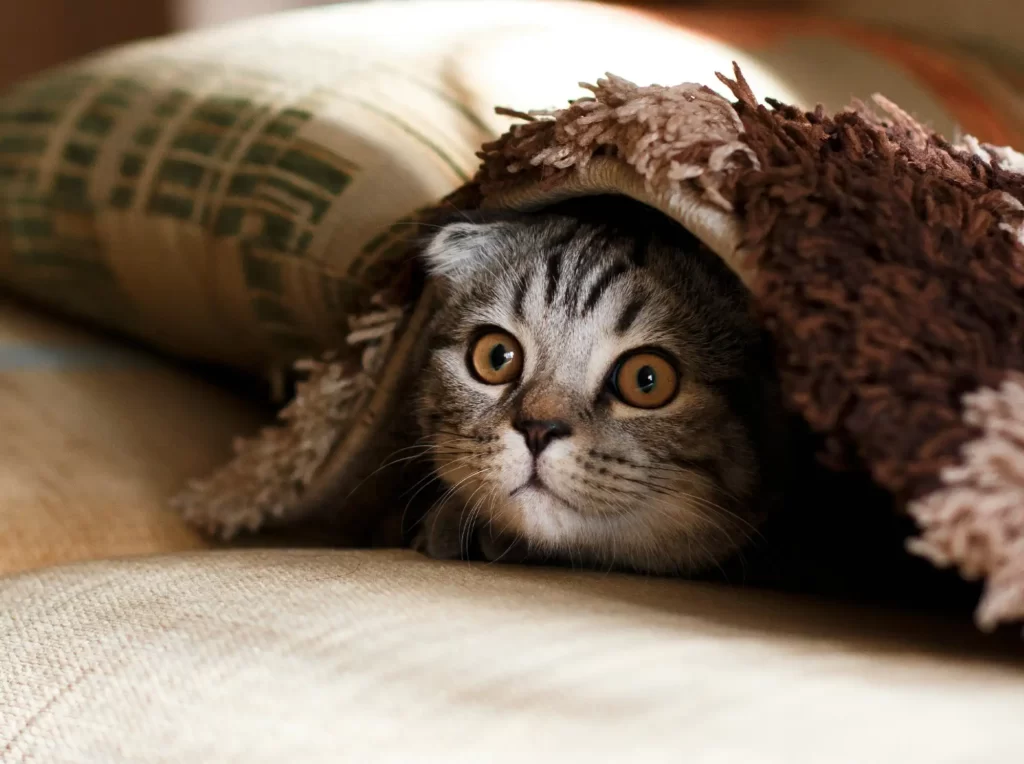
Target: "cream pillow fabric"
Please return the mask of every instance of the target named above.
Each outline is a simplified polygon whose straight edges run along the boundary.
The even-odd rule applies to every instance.
[[[0,581],[0,761],[93,764],[340,762],[651,762],[707,764],[910,764],[1007,764],[1024,750],[1024,669],[1016,642],[1001,658],[991,639],[938,622],[686,582],[487,565],[443,564],[402,552],[208,552],[196,555],[66,567]]]

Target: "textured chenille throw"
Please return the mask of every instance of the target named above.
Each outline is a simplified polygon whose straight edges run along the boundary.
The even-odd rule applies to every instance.
[[[324,42],[321,13],[128,48],[24,85],[3,101],[0,117],[0,189],[3,193],[0,276],[6,285],[35,300],[178,353],[259,371],[296,367],[297,384],[276,425],[236,444],[234,460],[185,488],[174,503],[192,524],[223,539],[303,517],[345,494],[368,439],[398,405],[400,382],[414,364],[435,299],[409,242],[422,220],[472,207],[534,208],[570,196],[621,192],[651,205],[684,225],[740,275],[774,341],[787,404],[818,435],[820,461],[832,470],[864,475],[919,527],[906,552],[985,584],[976,619],[983,629],[1024,619],[1024,155],[965,137],[949,143],[883,97],[832,114],[822,107],[810,112],[758,97],[738,69],[719,83],[642,85],[608,74],[565,108],[481,114],[465,102],[548,106],[547,96],[491,87],[455,99],[431,82],[524,77],[496,53],[505,37],[466,48],[509,16],[460,32],[463,48],[474,53],[457,73],[437,51],[456,44],[442,34],[415,34],[433,16],[395,17],[405,62],[399,67],[382,56],[393,37],[372,34],[371,5],[344,13],[348,48]],[[553,14],[572,14],[576,38],[587,41],[577,7],[538,3],[550,16],[532,34],[563,29]],[[430,159],[413,175],[393,157],[410,146]],[[631,27],[617,14],[613,34],[623,40]],[[638,25],[631,39],[666,41]],[[532,76],[530,92],[558,78]],[[480,146],[476,171],[464,159]]]

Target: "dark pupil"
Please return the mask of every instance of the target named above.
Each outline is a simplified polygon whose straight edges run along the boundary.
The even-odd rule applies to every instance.
[[[512,360],[513,355],[512,351],[508,350],[503,343],[498,343],[491,350],[489,358],[493,370],[498,371],[507,363]]]
[[[639,390],[645,394],[649,393],[655,388],[657,380],[655,370],[649,366],[643,366],[638,370],[636,379]]]

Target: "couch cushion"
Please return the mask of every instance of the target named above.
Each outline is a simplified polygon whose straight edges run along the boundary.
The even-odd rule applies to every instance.
[[[436,563],[404,552],[235,551],[82,565],[29,574],[0,582],[0,761],[185,762],[489,761],[801,762],[1015,762],[1024,744],[1024,656],[999,652],[997,643],[963,626],[751,592],[674,581],[498,566]]]
[[[266,412],[153,355],[73,329],[7,302],[0,302],[0,477],[0,574],[57,563],[122,555],[173,551],[203,547],[208,543],[167,507],[167,500],[188,479],[198,477],[229,456],[233,435],[254,430]]]

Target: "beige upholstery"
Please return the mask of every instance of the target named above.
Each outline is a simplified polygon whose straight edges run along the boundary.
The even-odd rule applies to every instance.
[[[779,597],[673,581],[499,566],[435,563],[408,552],[269,552],[247,551],[97,563],[23,575],[0,583],[0,761],[5,763],[296,762],[671,762],[755,764],[1013,762],[1024,748],[1024,662],[994,652],[994,641],[961,627]]]
[[[231,394],[148,353],[64,325],[4,301],[0,304],[0,574],[82,559],[194,549],[206,546],[206,541],[169,509],[167,500],[187,479],[199,477],[229,456],[232,436],[254,430],[265,415]]]

